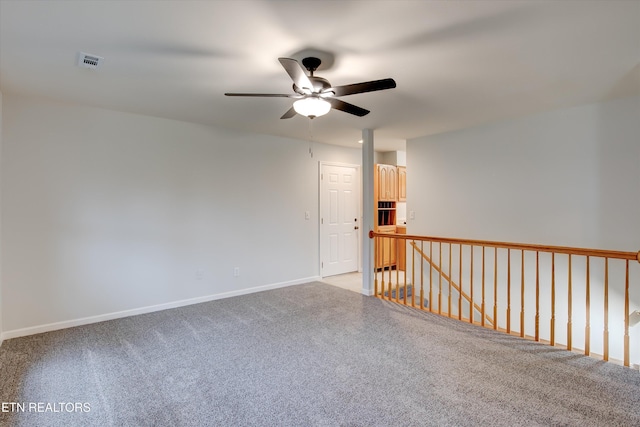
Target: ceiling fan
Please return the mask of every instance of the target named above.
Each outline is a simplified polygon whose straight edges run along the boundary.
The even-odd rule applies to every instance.
[[[286,113],[280,119],[292,118],[297,113],[312,119],[328,113],[331,108],[361,117],[367,115],[370,111],[338,99],[337,97],[361,93],[396,88],[396,82],[390,78],[334,87],[325,79],[314,75],[314,71],[320,66],[321,60],[315,57],[307,57],[302,60],[302,64],[309,72],[308,77],[301,65],[296,60],[289,58],[279,58],[279,61],[293,81],[293,94],[234,93],[224,93],[227,96],[264,97],[284,97],[297,99]]]

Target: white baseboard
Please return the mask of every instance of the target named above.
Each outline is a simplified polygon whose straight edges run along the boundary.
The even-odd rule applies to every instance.
[[[58,330],[116,319],[186,306],[216,300],[274,289],[303,284],[315,281],[320,280],[320,276],[315,276],[306,278],[260,286],[244,289],[177,301],[156,305],[93,316],[77,319],[6,331],[0,334],[0,346],[3,340],[4,340]]]
[[[374,291],[366,288],[362,288],[360,293],[366,296],[370,296],[374,295]]]

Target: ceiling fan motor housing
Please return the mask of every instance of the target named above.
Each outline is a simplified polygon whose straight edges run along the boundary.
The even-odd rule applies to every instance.
[[[313,85],[312,92],[314,93],[318,93],[325,89],[331,88],[331,84],[325,79],[320,77],[312,76],[308,76],[309,79]],[[293,84],[293,88],[296,93],[302,94],[306,93],[301,89],[297,85]]]

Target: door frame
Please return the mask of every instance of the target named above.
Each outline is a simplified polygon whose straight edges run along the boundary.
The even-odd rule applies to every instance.
[[[323,161],[319,161],[318,176],[318,235],[319,239],[318,246],[319,251],[318,266],[320,278],[323,278],[322,258],[323,254],[323,240],[321,218],[322,218],[323,198],[322,190],[323,190],[322,180],[323,166],[346,167],[355,168],[359,183],[356,187],[359,193],[356,196],[357,200],[359,229],[357,231],[356,241],[358,242],[357,247],[357,271],[362,273],[362,242],[361,233],[363,229],[362,225],[363,221],[363,202],[362,198],[363,190],[363,186],[361,170],[361,165],[338,162]]]

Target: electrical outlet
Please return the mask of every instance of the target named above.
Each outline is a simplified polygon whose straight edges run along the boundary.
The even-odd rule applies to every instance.
[[[415,220],[415,211],[411,210],[409,214],[409,216],[411,220]]]
[[[634,326],[640,323],[640,311],[636,310],[629,315],[629,326]]]
[[[235,267],[233,273],[234,277],[239,277],[240,275],[240,271],[239,267]]]
[[[310,220],[310,213],[309,211],[305,211],[305,220]]]

